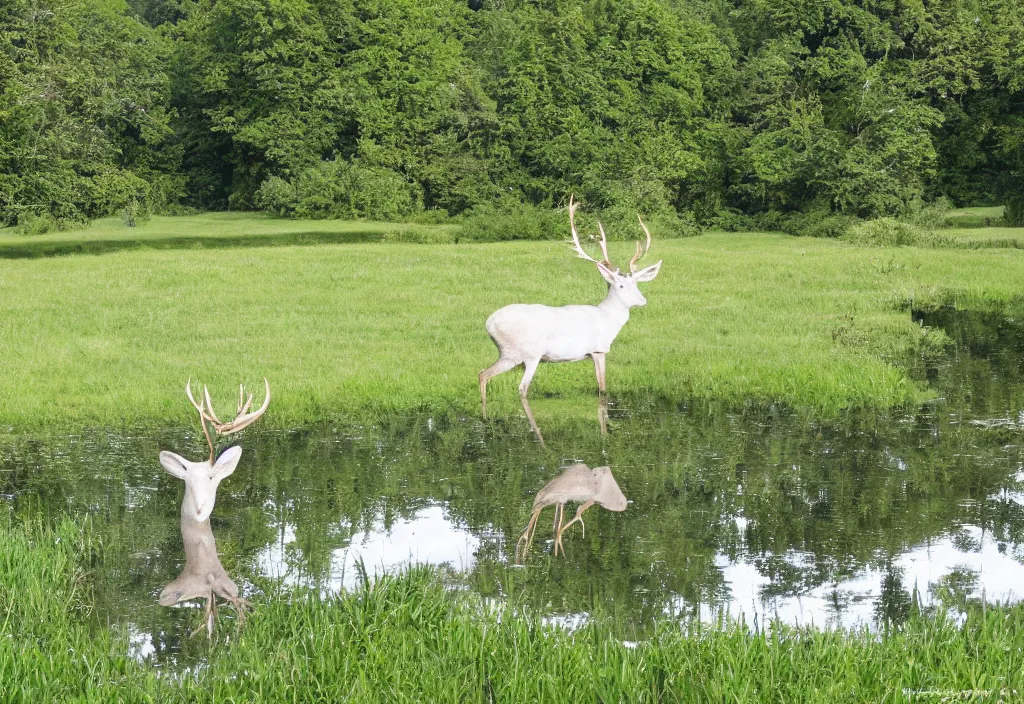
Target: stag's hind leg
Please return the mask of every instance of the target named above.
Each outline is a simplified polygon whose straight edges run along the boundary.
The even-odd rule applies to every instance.
[[[510,358],[501,356],[495,363],[486,369],[482,371],[478,374],[482,404],[482,414],[485,420],[487,416],[486,409],[486,389],[489,379],[510,370],[519,363]]]

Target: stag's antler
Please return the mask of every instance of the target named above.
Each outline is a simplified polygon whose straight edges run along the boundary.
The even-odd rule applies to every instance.
[[[607,250],[606,235],[600,222],[597,223],[601,237],[599,243],[603,256],[603,260],[599,261],[594,259],[587,254],[580,244],[579,237],[575,226],[574,217],[575,211],[578,203],[574,202],[573,195],[570,195],[569,208],[569,214],[571,231],[573,242],[573,247],[579,257],[601,265],[610,270],[614,267],[609,259]]]
[[[240,384],[238,408],[236,416],[232,421],[222,422],[215,414],[207,387],[203,385],[203,395],[202,402],[197,403],[193,397],[190,377],[186,386],[186,394],[189,400],[199,413],[202,428],[210,448],[210,462],[214,460],[214,446],[207,427],[207,422],[212,426],[216,434],[225,435],[237,432],[249,426],[262,416],[269,406],[271,395],[269,384],[266,378],[264,379],[266,392],[265,399],[262,406],[257,410],[249,412],[254,396],[250,393],[245,401],[244,387]]]
[[[638,220],[642,229],[646,235],[646,246],[641,250],[641,243],[637,240],[636,247],[636,252],[629,264],[630,272],[634,274],[636,270],[635,266],[638,261],[649,252],[652,242],[652,238],[648,229],[638,214]]]

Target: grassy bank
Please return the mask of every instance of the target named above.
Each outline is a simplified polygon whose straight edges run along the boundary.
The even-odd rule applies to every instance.
[[[106,218],[93,221],[87,228],[29,236],[21,234],[14,228],[0,229],[0,258],[16,259],[75,254],[99,254],[132,249],[166,249],[238,247],[388,241],[441,242],[452,241],[458,226],[362,221],[325,220],[293,220],[276,218],[256,213],[206,213],[192,216],[154,216],[149,222],[130,228],[125,226],[120,218]]]
[[[189,673],[179,677],[128,657],[128,641],[120,632],[92,622],[87,574],[82,570],[91,560],[102,559],[102,546],[69,520],[52,530],[33,524],[5,524],[0,531],[5,548],[0,567],[0,692],[7,701],[221,701],[714,701],[747,702],[940,701],[942,696],[912,693],[944,691],[948,697],[973,689],[977,701],[1011,701],[1024,686],[1024,612],[1018,607],[969,614],[962,628],[940,617],[913,616],[905,626],[880,635],[861,630],[825,632],[776,626],[756,632],[732,622],[698,628],[667,619],[650,640],[630,645],[610,637],[598,619],[573,632],[550,627],[527,615],[488,609],[445,587],[440,574],[418,569],[337,598],[279,595],[261,598],[237,639],[227,610],[222,611],[216,642],[186,642],[179,665]]]
[[[573,257],[565,244],[517,242],[481,245],[352,244],[293,247],[120,252],[102,256],[0,261],[0,425],[15,428],[184,423],[191,417],[181,389],[189,376],[209,384],[215,399],[231,399],[240,379],[254,385],[267,375],[275,392],[265,423],[283,427],[313,420],[361,420],[371,413],[433,408],[475,415],[478,405],[476,373],[497,357],[482,325],[489,314],[504,304],[529,301],[556,304],[600,301],[606,288],[591,266]],[[941,346],[944,336],[913,324],[909,308],[948,304],[991,310],[1020,307],[1022,253],[1016,250],[862,249],[834,241],[752,233],[715,233],[693,238],[655,241],[654,257],[665,259],[659,278],[643,287],[650,304],[634,312],[608,357],[609,390],[614,396],[779,401],[828,413],[853,406],[892,406],[922,397],[901,364],[909,355]],[[540,422],[545,398],[586,400],[595,394],[592,364],[542,365],[531,390]],[[519,414],[516,371],[491,382],[495,414]],[[613,243],[613,257],[624,257],[625,243]]]

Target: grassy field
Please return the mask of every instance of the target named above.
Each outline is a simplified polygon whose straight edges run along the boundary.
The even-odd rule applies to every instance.
[[[51,530],[32,523],[0,526],[4,548],[0,565],[0,693],[6,701],[152,702],[369,701],[722,702],[950,701],[1014,701],[1024,685],[1024,619],[1019,606],[971,613],[961,627],[942,617],[914,617],[904,626],[879,635],[859,630],[820,631],[775,625],[756,631],[727,620],[712,628],[667,620],[650,639],[627,644],[608,635],[599,617],[573,632],[547,626],[507,604],[481,605],[452,592],[438,573],[417,569],[336,598],[296,594],[262,596],[237,637],[229,609],[222,610],[215,642],[189,641],[182,654],[185,675],[176,676],[130,658],[127,637],[89,619],[91,600],[83,567],[102,554],[102,546],[77,524],[67,520]]]
[[[215,399],[231,399],[240,380],[255,386],[267,375],[275,397],[264,423],[284,428],[313,420],[362,420],[372,413],[428,408],[474,415],[478,407],[476,373],[497,357],[482,325],[491,311],[512,302],[599,302],[606,288],[592,266],[572,257],[568,246],[558,242],[426,246],[400,243],[123,251],[103,255],[0,261],[0,426],[18,429],[189,422],[190,409],[181,391],[188,376],[209,384]],[[643,287],[650,304],[635,311],[608,358],[608,382],[612,396],[778,401],[828,414],[857,405],[889,407],[922,398],[901,363],[942,346],[943,333],[924,330],[911,321],[910,308],[950,304],[986,310],[1018,309],[1024,299],[1024,282],[1019,275],[1024,253],[1009,249],[856,248],[836,241],[757,233],[713,233],[682,240],[655,240],[653,257],[666,261],[657,280]],[[595,397],[592,364],[542,365],[531,390],[540,422],[545,398],[571,402]],[[515,390],[519,374],[513,371],[491,382],[494,413],[520,414]],[[626,243],[613,243],[613,258],[625,256]]]
[[[441,242],[451,240],[458,227],[453,225],[432,225],[362,221],[316,220],[289,220],[252,213],[208,213],[199,215],[178,217],[154,216],[149,223],[130,228],[125,226],[120,218],[105,218],[94,221],[87,228],[29,236],[22,235],[14,228],[0,229],[0,258],[26,258],[73,254],[96,254],[131,249],[165,249],[267,246],[287,244],[342,243],[377,241],[383,240]]]

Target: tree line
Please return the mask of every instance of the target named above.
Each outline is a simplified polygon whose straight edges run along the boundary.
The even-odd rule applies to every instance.
[[[290,216],[438,219],[563,206],[570,192],[613,219],[641,211],[677,225],[767,222],[798,212],[828,219],[903,215],[940,198],[957,205],[1005,204],[1009,222],[1024,224],[1024,15],[1015,0],[353,0],[1,0],[0,5],[0,223],[45,226],[123,212],[177,212],[187,209],[261,210]]]

